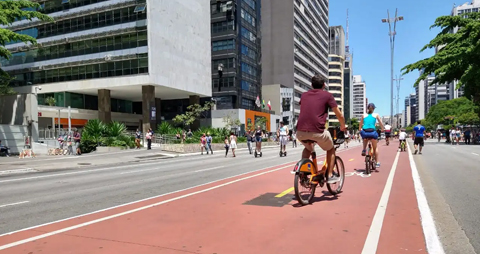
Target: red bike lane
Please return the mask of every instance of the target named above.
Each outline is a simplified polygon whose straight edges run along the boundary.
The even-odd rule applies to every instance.
[[[361,253],[365,249],[376,249],[376,253],[425,253],[425,245],[407,152],[400,153],[385,215],[380,224],[372,222],[377,210],[396,156],[396,143],[387,147],[382,141],[380,158],[382,163],[380,170],[367,177],[353,169],[364,169],[364,159],[360,154],[360,148],[354,148],[337,154],[343,158],[347,175],[342,193],[336,197],[330,195],[325,188],[318,188],[314,204],[300,207],[293,198],[293,176],[291,172],[294,162],[198,187],[109,210],[0,237],[0,253],[191,253],[321,253],[325,252],[344,253]],[[379,238],[366,244],[367,236],[372,237],[379,228]]]

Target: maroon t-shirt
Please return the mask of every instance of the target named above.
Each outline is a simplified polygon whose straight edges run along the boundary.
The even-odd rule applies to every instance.
[[[323,133],[325,129],[325,125],[327,120],[329,108],[334,108],[338,106],[332,94],[326,91],[319,89],[312,89],[302,94],[300,104],[300,115],[297,124],[297,130],[300,131]]]

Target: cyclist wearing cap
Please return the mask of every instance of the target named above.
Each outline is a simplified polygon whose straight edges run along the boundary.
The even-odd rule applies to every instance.
[[[384,126],[379,115],[376,113],[374,113],[375,106],[373,103],[369,103],[367,107],[367,113],[364,114],[360,121],[360,127],[359,131],[363,139],[363,145],[362,156],[366,156],[366,148],[368,141],[367,139],[371,139],[372,147],[373,151],[375,151],[375,157],[377,161],[377,167],[380,167],[379,156],[379,152],[377,146],[377,141],[379,136],[376,129],[377,120],[380,125],[382,131],[384,130]]]

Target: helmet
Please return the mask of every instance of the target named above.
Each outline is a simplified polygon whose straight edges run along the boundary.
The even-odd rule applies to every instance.
[[[376,108],[374,103],[370,103],[367,105],[367,109],[371,107],[374,109]]]

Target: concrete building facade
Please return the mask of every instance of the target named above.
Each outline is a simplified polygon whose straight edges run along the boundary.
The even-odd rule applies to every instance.
[[[344,76],[343,80],[344,84],[343,89],[343,107],[344,115],[347,120],[352,118],[353,106],[353,93],[352,95],[353,89],[353,55],[348,52],[346,52],[344,68]]]
[[[311,89],[311,77],[318,73],[328,79],[328,60],[329,16],[329,0],[262,0],[262,9],[261,13],[262,21],[262,82],[265,84],[281,84],[294,89],[294,121],[295,123],[300,111],[299,101],[302,93]]]
[[[364,80],[363,82],[361,75],[354,75],[353,78],[353,82],[352,97],[353,101],[352,106],[352,118],[356,118],[360,120],[363,115],[366,111],[367,100],[366,95],[366,84]]]
[[[293,123],[294,114],[293,113],[294,89],[280,84],[275,84],[273,85],[264,85],[262,88],[262,93],[266,95],[268,94],[268,97],[271,104],[271,108],[275,113],[275,115],[281,116],[281,121],[292,130],[296,127]]]
[[[344,75],[345,53],[345,34],[344,30],[342,26],[335,26],[329,28],[329,68],[328,87],[328,91],[334,96],[340,110],[343,115],[344,111],[344,92],[343,94],[344,86]],[[338,119],[332,110],[330,110],[329,115],[329,122],[334,122],[339,123]]]
[[[14,53],[10,60],[2,59],[2,68],[15,78],[13,84],[18,92],[25,93],[38,92],[39,115],[48,110],[46,98],[51,97],[55,98],[55,107],[65,108],[68,106],[94,114],[99,119],[106,122],[124,119],[115,117],[115,113],[131,114],[133,122],[127,122],[128,125],[137,126],[142,125],[144,131],[151,127],[155,129],[157,124],[169,114],[174,115],[182,112],[188,104],[200,102],[200,97],[211,97],[212,90],[211,77],[210,7],[201,0],[170,1],[166,0],[134,0],[64,1],[56,0],[43,2],[43,12],[55,19],[55,23],[23,20],[15,22],[7,28],[18,33],[31,35],[37,39],[39,45],[28,45],[18,42],[11,43],[6,47]],[[40,116],[39,122],[49,122]],[[155,28],[161,25],[162,29]]]

